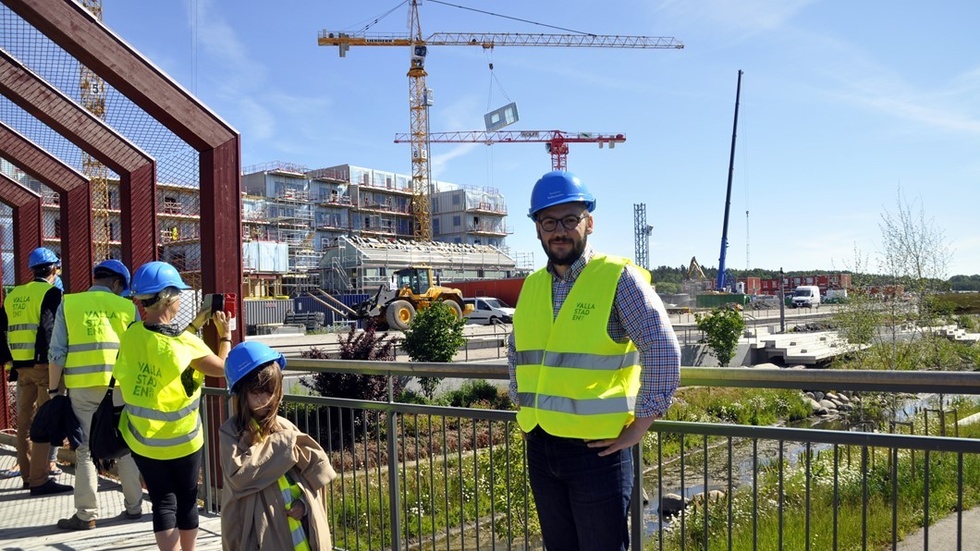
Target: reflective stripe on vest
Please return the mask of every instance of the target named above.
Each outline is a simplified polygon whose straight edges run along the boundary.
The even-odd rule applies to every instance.
[[[525,280],[514,317],[514,333],[517,352],[518,422],[526,433],[539,424],[550,435],[572,438],[597,439],[617,437],[624,426],[632,422],[640,385],[641,357],[632,342],[617,343],[608,336],[608,325],[618,284],[628,259],[596,255],[587,263],[555,318],[552,300],[552,275],[545,270],[539,270]]]
[[[140,321],[125,331],[121,340],[119,356],[113,372],[122,391],[125,404],[119,427],[123,437],[134,453],[154,459],[172,459],[191,455],[203,446],[204,438],[199,412],[201,391],[199,385],[191,396],[187,396],[181,380],[181,373],[190,366],[192,345],[184,343],[184,339],[197,338],[185,333],[172,337],[147,330]]]
[[[278,486],[283,498],[285,506],[285,510],[289,511],[292,507],[293,502],[303,493],[298,484],[292,481],[286,473],[278,479]],[[290,532],[293,545],[296,551],[310,551],[310,547],[301,522],[291,517],[287,516],[288,525]]]
[[[135,307],[132,301],[106,291],[97,290],[65,295],[62,306],[68,335],[68,352],[65,360],[64,375],[66,388],[82,388],[104,386],[108,385],[119,348],[119,338],[135,318]]]
[[[35,348],[37,333],[40,325],[41,307],[44,296],[53,286],[45,281],[34,281],[14,287],[7,295],[3,306],[8,318],[7,340],[13,361],[34,361],[36,354]]]

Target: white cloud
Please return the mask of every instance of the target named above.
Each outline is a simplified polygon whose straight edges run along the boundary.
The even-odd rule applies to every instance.
[[[455,158],[463,156],[481,144],[467,143],[454,146],[448,151],[430,157],[430,164],[432,169],[433,177],[437,179],[446,169],[448,162]]]

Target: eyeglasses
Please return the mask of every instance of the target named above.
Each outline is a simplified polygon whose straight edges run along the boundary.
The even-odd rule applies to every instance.
[[[558,219],[554,218],[545,218],[538,220],[538,222],[542,230],[549,232],[556,230],[559,221],[566,230],[575,230],[581,221],[588,217],[588,214],[580,216],[570,215]]]

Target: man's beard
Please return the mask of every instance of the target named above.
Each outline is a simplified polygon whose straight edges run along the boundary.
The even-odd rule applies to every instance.
[[[582,256],[586,245],[586,238],[583,236],[582,240],[577,242],[569,237],[559,238],[554,238],[546,242],[542,243],[543,248],[552,264],[560,266],[570,266]],[[552,244],[560,244],[567,247],[567,250],[557,252],[552,250]]]

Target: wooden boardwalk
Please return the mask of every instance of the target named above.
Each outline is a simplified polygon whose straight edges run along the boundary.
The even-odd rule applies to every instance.
[[[103,477],[99,485],[99,500],[100,518],[95,529],[84,531],[72,531],[57,529],[56,524],[59,519],[74,515],[73,494],[69,493],[50,496],[31,497],[28,490],[22,489],[22,479],[18,476],[13,478],[0,478],[0,551],[29,550],[57,550],[61,551],[82,550],[152,551],[157,549],[152,529],[151,509],[148,496],[144,496],[144,515],[138,522],[123,518],[123,497],[117,482]],[[221,549],[220,517],[201,512],[197,550],[206,551]],[[0,443],[0,471],[17,469],[15,448],[5,443]],[[74,484],[74,466],[60,465],[65,472],[56,479],[59,483]]]

